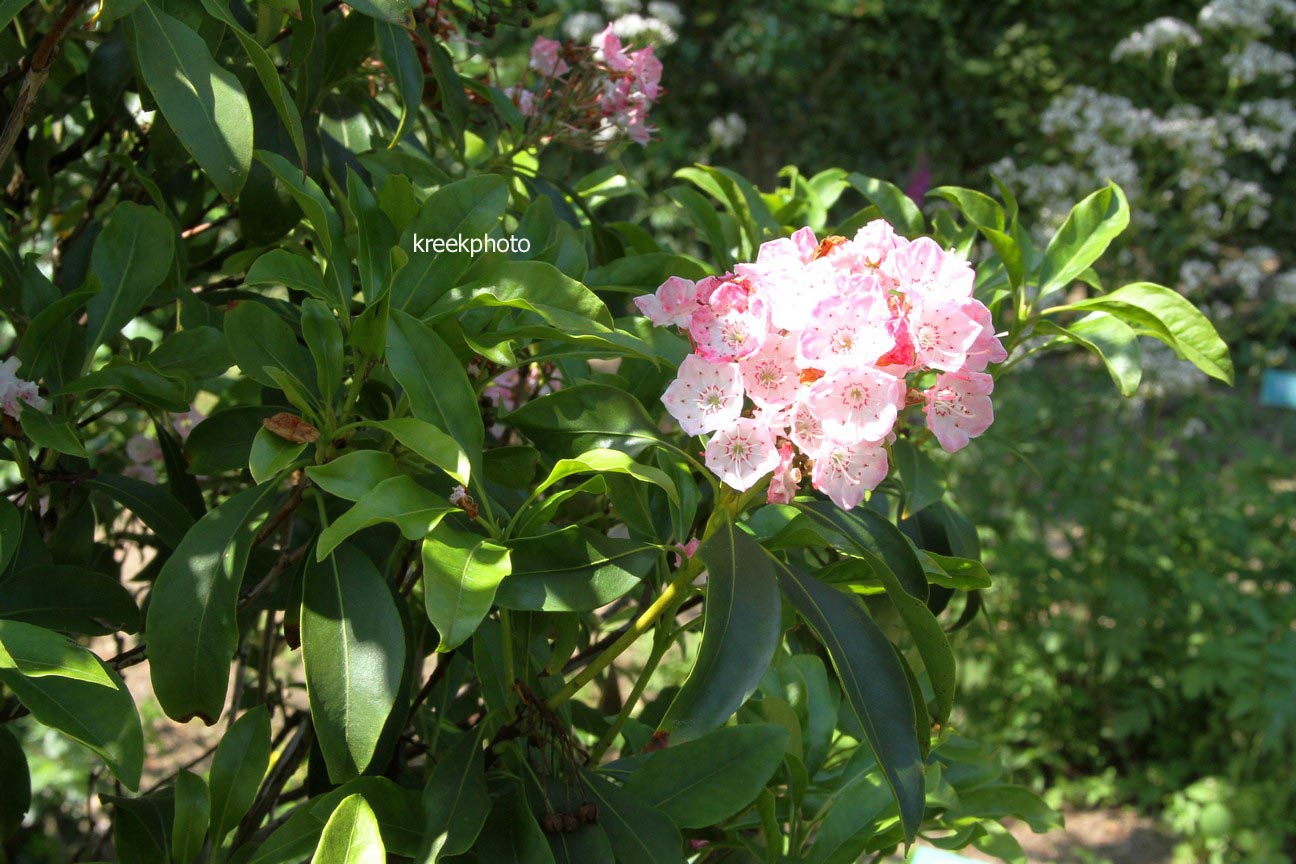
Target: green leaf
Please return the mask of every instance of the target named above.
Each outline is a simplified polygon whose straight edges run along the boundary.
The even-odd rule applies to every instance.
[[[816,525],[831,532],[839,532],[855,547],[857,554],[883,562],[895,575],[906,593],[925,602],[929,593],[925,573],[912,544],[888,518],[867,507],[859,507],[846,512],[825,500],[805,505],[800,508]]]
[[[253,118],[246,94],[236,77],[214,61],[204,40],[190,28],[155,7],[153,0],[145,0],[130,16],[134,37],[134,50],[141,75],[163,115],[182,143],[226,199],[234,200],[245,183],[251,164],[253,149]]]
[[[616,449],[634,456],[661,440],[661,434],[638,400],[624,390],[605,384],[579,384],[527,402],[503,418],[502,422],[521,431],[542,450],[556,457],[576,457],[592,449]]]
[[[942,724],[947,722],[952,709],[956,678],[956,667],[953,652],[944,631],[924,600],[905,591],[894,572],[882,560],[874,559],[869,562],[875,575],[883,585],[888,597],[895,606],[906,625],[922,660],[934,693],[936,705],[933,720]]]
[[[191,406],[186,394],[186,387],[181,380],[163,374],[144,362],[129,363],[121,362],[82,376],[65,384],[59,394],[83,394],[103,390],[117,391],[143,405],[175,412],[186,412]]]
[[[357,501],[381,482],[399,476],[401,472],[393,456],[385,451],[369,450],[358,450],[345,453],[325,464],[308,466],[306,472],[311,481],[330,494],[351,501]]]
[[[312,297],[335,306],[339,300],[326,288],[323,276],[315,262],[304,256],[295,254],[285,249],[272,249],[255,260],[249,269],[244,282],[250,286],[274,286],[279,285],[306,293]]]
[[[518,308],[534,314],[556,327],[574,332],[606,332],[614,328],[612,316],[603,301],[585,285],[565,275],[552,265],[541,261],[517,261],[501,258],[470,271],[471,282],[448,290],[420,316],[428,320],[461,314],[468,309],[481,306]]]
[[[1035,328],[1038,332],[1055,334],[1062,339],[1081,345],[1101,359],[1122,395],[1128,397],[1137,392],[1142,373],[1141,352],[1137,335],[1131,327],[1117,317],[1105,312],[1093,312],[1065,327],[1045,319],[1036,322]]]
[[[384,777],[360,777],[326,793],[312,798],[297,810],[258,847],[247,864],[296,864],[308,858],[317,846],[325,824],[340,802],[352,794],[362,795],[375,813],[386,849],[392,854],[411,858],[416,854],[422,835],[422,823],[418,792],[400,787]]]
[[[615,600],[639,584],[653,566],[660,554],[655,547],[628,540],[613,538],[583,526],[571,525],[552,533],[506,541],[511,551],[512,571],[499,586],[495,601],[503,608],[521,610],[567,611],[589,611]]]
[[[1123,192],[1116,184],[1111,183],[1105,188],[1093,193],[1075,205],[1059,230],[1050,241],[1045,251],[1039,275],[1039,297],[1057,289],[1065,287],[1081,275],[1106,251],[1112,240],[1124,231],[1129,221],[1129,209]]]
[[[237,599],[253,538],[252,521],[267,512],[278,489],[273,483],[243,490],[201,518],[187,534],[163,566],[154,585],[146,620],[146,640],[150,648],[150,671],[154,691],[166,714],[183,723],[196,716],[212,726],[220,715],[226,700],[230,662],[238,646]]]
[[[410,0],[360,0],[351,4],[356,10],[374,18],[378,21],[409,27],[413,26]]]
[[[363,796],[355,794],[344,799],[330,817],[322,832],[318,846],[312,858],[312,864],[385,864],[387,857],[375,815]]]
[[[409,476],[401,475],[382,482],[366,493],[348,510],[321,532],[317,546],[317,559],[322,560],[341,543],[360,530],[384,522],[395,523],[408,540],[422,540],[441,520],[446,514],[456,509],[447,500],[423,487]]]
[[[117,333],[136,316],[148,298],[170,272],[174,253],[175,230],[170,221],[155,209],[130,202],[120,202],[111,212],[106,224],[95,240],[90,263],[91,271],[98,280],[99,290],[87,303],[87,327],[86,356],[91,357],[98,346]]]
[[[0,775],[6,779],[0,786],[0,841],[4,841],[16,833],[32,803],[30,773],[26,757],[20,744],[9,729],[0,727]]]
[[[456,530],[444,523],[436,527],[422,544],[424,599],[427,615],[441,637],[437,650],[443,652],[453,649],[468,639],[489,612],[499,583],[511,572],[510,550],[481,536]]]
[[[316,382],[325,402],[330,402],[342,383],[345,354],[342,329],[337,319],[326,303],[314,298],[308,298],[302,304],[301,328],[316,369]]]
[[[431,42],[427,47],[427,57],[437,84],[437,93],[441,102],[441,110],[449,123],[451,135],[450,142],[455,149],[462,153],[464,149],[464,136],[469,106],[463,83],[454,67],[452,58],[446,48],[438,42]],[[472,231],[464,236],[471,236]],[[454,236],[448,234],[440,236]]]
[[[923,818],[925,796],[922,759],[915,733],[915,709],[907,678],[893,647],[859,603],[812,578],[805,576],[773,558],[783,592],[827,649],[850,708],[888,782],[897,803],[906,840],[911,843]]]
[[[926,194],[943,198],[956,205],[970,223],[976,227],[987,239],[999,255],[1009,279],[1010,286],[1015,289],[1021,284],[1024,277],[1024,263],[1022,251],[1011,234],[1006,232],[1005,214],[1002,207],[990,197],[980,192],[960,187],[942,186],[931,190]]]
[[[673,744],[692,740],[722,725],[754,693],[781,639],[781,606],[775,574],[765,553],[753,538],[727,520],[696,552],[708,568],[707,595],[701,643],[693,666],[660,725],[670,733]]]
[[[88,454],[78,437],[74,427],[67,419],[57,418],[23,403],[20,418],[20,423],[24,434],[37,446],[49,448],[60,453],[88,458]]]
[[[15,620],[0,619],[0,668],[16,670],[28,678],[54,676],[113,688],[114,684],[96,655],[59,633],[31,624]]]
[[[244,374],[265,386],[279,388],[277,381],[266,371],[267,367],[279,369],[287,374],[302,392],[314,389],[305,382],[314,382],[315,377],[313,364],[288,325],[265,304],[255,301],[244,301],[226,315],[225,332],[230,353]]]
[[[256,156],[285,188],[306,216],[330,265],[326,276],[327,296],[321,298],[337,311],[348,311],[352,292],[348,257],[341,219],[320,186],[281,156],[270,151],[258,150]]]
[[[417,861],[432,862],[467,851],[478,837],[492,806],[484,772],[484,757],[479,732],[466,734],[437,762],[423,791],[424,838]]]
[[[174,377],[185,373],[200,382],[208,379],[218,377],[231,366],[232,362],[223,333],[215,327],[205,325],[188,328],[171,333],[147,356],[147,362],[161,374]]]
[[[101,667],[111,680],[112,686],[53,676],[29,678],[14,670],[0,668],[0,682],[8,687],[37,721],[62,733],[98,754],[121,783],[133,792],[138,789],[143,760],[143,731],[134,700],[119,676],[100,661]]]
[[[203,7],[209,15],[225,24],[237,37],[266,93],[283,123],[304,171],[307,163],[305,136],[302,121],[293,97],[270,56],[251,34],[247,33],[230,12],[225,0],[202,0]]]
[[[308,565],[304,578],[301,620],[302,653],[313,724],[332,782],[341,783],[367,770],[375,755],[381,734],[399,694],[405,662],[405,630],[388,586],[370,560],[353,546],[340,546],[327,556]]]
[[[484,441],[484,427],[476,395],[463,367],[454,353],[430,327],[406,313],[392,309],[388,328],[387,359],[391,372],[405,391],[415,417],[433,424],[454,438],[468,455],[473,473],[480,473],[481,457]]]
[[[175,779],[175,808],[171,836],[172,840],[171,855],[175,864],[191,864],[202,849],[209,825],[211,810],[211,801],[208,786],[202,777],[187,770],[180,770]]]
[[[137,798],[130,798],[101,794],[101,801],[113,807],[113,843],[117,864],[169,864],[171,847],[169,834],[174,820],[174,804],[173,789],[165,789]]]
[[[264,428],[263,421],[269,417],[284,410],[284,406],[240,406],[217,412],[195,426],[184,445],[190,469],[195,474],[217,474],[246,467],[249,463],[251,446],[257,434]]]
[[[211,838],[214,847],[219,847],[225,837],[247,813],[254,801],[269,766],[271,751],[270,717],[265,705],[257,705],[244,713],[229,729],[221,740],[214,754],[209,775],[210,793]]]
[[[920,209],[900,188],[886,181],[865,176],[858,173],[852,173],[847,176],[848,183],[878,208],[884,219],[888,222],[901,234],[912,239],[925,233],[925,223]]]
[[[900,439],[893,444],[892,451],[903,481],[905,494],[903,518],[907,518],[944,498],[944,478],[940,469],[927,453],[907,439]]]
[[[985,819],[1000,820],[1011,816],[1026,822],[1035,833],[1045,833],[1062,827],[1062,818],[1037,795],[1026,787],[1004,784],[995,784],[974,789],[959,789],[956,815]]]
[[[46,628],[91,636],[105,636],[120,632],[136,633],[142,622],[140,612],[131,594],[117,579],[98,572],[71,565],[37,564],[19,571],[0,583],[0,619],[24,622]]]
[[[413,251],[416,240],[458,237],[472,238],[489,234],[502,219],[508,202],[508,185],[502,177],[495,175],[479,175],[443,186],[427,198],[411,223],[403,229],[398,248]],[[390,291],[392,307],[419,317],[445,292],[455,285],[474,260],[465,249],[453,252],[413,252],[407,264],[394,275]],[[431,45],[428,51],[436,71],[438,56],[444,58],[444,49],[439,45]]]
[[[663,812],[680,828],[705,828],[733,816],[752,803],[782,762],[788,737],[787,729],[772,724],[744,724],[719,728],[698,738],[653,752],[626,779],[624,790],[643,802]]]
[[[554,864],[554,858],[544,834],[531,811],[520,794],[507,794],[496,800],[472,850],[477,860],[497,864]]]
[[[24,8],[34,1],[32,0],[0,0],[0,30],[7,28],[9,24]]]
[[[353,169],[348,167],[347,179],[348,205],[354,217],[357,231],[356,265],[359,271],[362,294],[366,304],[372,304],[387,288],[391,278],[392,268],[391,254],[397,242],[396,232],[388,216],[383,210],[374,193]]]
[[[1076,310],[1095,310],[1108,312],[1132,327],[1135,331],[1162,341],[1208,375],[1229,384],[1233,383],[1234,371],[1228,347],[1210,322],[1194,305],[1171,289],[1145,281],[1126,285],[1108,294],[1085,299],[1073,304],[1047,309],[1047,313]]]
[[[665,814],[641,801],[634,795],[599,775],[583,771],[588,791],[599,809],[599,824],[606,833],[619,864],[684,864],[683,842],[678,829]]]
[[[930,583],[953,589],[968,591],[988,588],[992,586],[992,581],[985,567],[978,561],[954,557],[944,556],[921,550],[918,552]]]
[[[422,104],[424,85],[423,71],[409,31],[392,23],[378,22],[375,27],[379,55],[395,86],[396,93],[400,96],[402,109],[399,124],[387,148],[395,147],[404,135]]]
[[[6,571],[20,543],[23,531],[25,511],[21,511],[11,502],[6,498],[0,498],[0,575]]]
[[[631,457],[621,451],[606,449],[594,449],[571,459],[564,459],[557,462],[547,478],[537,486],[534,495],[538,496],[547,489],[569,476],[584,473],[604,474],[611,473],[626,475],[643,482],[656,485],[664,491],[671,502],[678,505],[679,496],[675,485],[665,473],[657,468],[636,463]]]
[[[457,441],[429,422],[415,418],[397,418],[384,421],[364,421],[368,426],[382,430],[390,434],[402,445],[430,464],[442,469],[460,484],[468,486],[471,475],[471,466],[467,454]]]
[[[288,468],[307,447],[306,443],[290,442],[264,427],[255,434],[249,456],[249,468],[253,481],[259,484],[275,478]]]

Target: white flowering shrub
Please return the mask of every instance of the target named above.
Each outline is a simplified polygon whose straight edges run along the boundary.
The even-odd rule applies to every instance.
[[[1194,21],[1158,17],[1114,45],[1110,59],[1127,70],[1131,82],[1152,83],[1154,93],[1140,98],[1073,85],[1053,100],[1040,119],[1041,130],[1054,147],[1046,158],[1010,156],[993,165],[990,171],[1018,192],[1023,206],[1038,213],[1041,232],[1060,223],[1073,203],[1096,184],[1108,180],[1118,183],[1130,197],[1133,226],[1115,261],[1121,278],[1144,278],[1154,273],[1177,272],[1176,288],[1193,299],[1208,303],[1216,320],[1230,319],[1237,310],[1268,309],[1270,301],[1290,302],[1296,257],[1262,242],[1275,226],[1274,211],[1283,201],[1296,129],[1296,93],[1291,92],[1296,60],[1288,50],[1296,23],[1296,4],[1288,0],[1216,0],[1202,7]]]

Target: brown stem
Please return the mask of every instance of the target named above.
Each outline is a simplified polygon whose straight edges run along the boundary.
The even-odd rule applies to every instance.
[[[51,66],[58,47],[77,16],[89,0],[70,0],[51,28],[38,45],[27,68],[23,83],[0,137],[0,166],[5,163],[25,125],[39,93],[48,77]]]

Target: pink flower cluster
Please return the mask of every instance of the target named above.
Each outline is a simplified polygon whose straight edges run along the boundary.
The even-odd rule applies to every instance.
[[[544,79],[541,93],[513,87],[509,94],[524,115],[537,116],[548,103],[560,109],[561,119],[571,131],[579,132],[589,128],[596,143],[605,144],[624,135],[642,146],[648,142],[654,129],[647,122],[651,107],[661,94],[662,65],[651,46],[629,52],[610,26],[593,38],[592,51],[542,37],[537,38],[530,51],[529,67]],[[564,104],[570,98],[573,104]]]
[[[959,450],[993,423],[992,379],[985,369],[1007,357],[994,331],[989,310],[972,296],[974,273],[969,264],[928,238],[905,240],[883,219],[862,227],[853,239],[831,236],[820,243],[809,227],[762,245],[755,263],[739,264],[732,273],[695,282],[672,276],[654,294],[636,298],[637,307],[656,325],[680,327],[694,347],[661,399],[688,435],[713,434],[705,448],[705,464],[730,487],[744,491],[769,474],[768,501],[789,504],[808,472],[812,485],[845,510],[854,507],[888,475],[887,445],[910,407],[922,406],[928,428],[947,451]]]
[[[0,402],[4,414],[16,420],[20,417],[22,402],[42,412],[46,407],[46,400],[41,397],[36,383],[19,378],[16,373],[21,361],[16,357],[10,357],[0,365]]]

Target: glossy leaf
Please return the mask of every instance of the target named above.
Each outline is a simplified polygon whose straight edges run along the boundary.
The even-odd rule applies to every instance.
[[[92,636],[106,636],[119,632],[136,633],[142,624],[142,616],[130,592],[116,579],[98,572],[71,565],[38,565],[18,571],[0,583],[0,618],[51,629]]]
[[[203,846],[210,822],[211,810],[211,799],[208,786],[202,777],[187,770],[180,770],[175,779],[175,806],[171,836],[171,856],[175,864],[189,864],[197,857]]]
[[[318,560],[322,560],[350,536],[363,529],[384,522],[395,523],[408,540],[421,540],[450,512],[457,510],[446,499],[428,490],[409,477],[402,475],[381,482],[357,500],[356,504],[321,532],[316,552]]]
[[[58,633],[26,622],[0,618],[0,669],[14,669],[28,678],[52,676],[90,683],[112,688],[114,683],[95,654]]]
[[[150,669],[154,692],[167,715],[183,723],[196,716],[213,725],[225,705],[230,663],[238,646],[238,629],[235,615],[239,591],[253,536],[252,522],[268,511],[276,491],[273,483],[243,490],[203,517],[185,536],[161,570],[154,585],[146,620],[146,640],[150,648]]]
[[[27,405],[22,405],[20,420],[22,431],[35,445],[73,456],[88,457],[88,453],[80,441],[74,428],[69,421],[51,415]]]
[[[620,864],[684,864],[683,843],[678,829],[665,814],[640,800],[637,796],[598,775],[585,772],[586,785],[591,798],[598,807],[599,824],[604,830]]]
[[[474,471],[479,471],[484,440],[484,427],[476,395],[459,360],[435,331],[412,316],[393,309],[388,327],[387,358],[391,372],[404,389],[415,417],[433,424],[454,438],[468,455]]]
[[[32,803],[31,779],[27,759],[20,744],[9,729],[0,727],[0,776],[5,777],[5,782],[0,784],[0,841],[6,840],[19,829]]]
[[[442,522],[422,543],[424,599],[427,616],[441,636],[437,651],[447,651],[456,647],[471,637],[492,606],[498,585],[511,571],[510,550],[479,535],[462,532]]]
[[[403,227],[399,245],[401,249],[414,250],[416,240],[458,237],[472,238],[489,234],[502,219],[508,202],[508,188],[502,177],[494,175],[480,175],[445,185],[428,197],[411,223]],[[391,307],[419,317],[445,292],[455,285],[474,260],[466,251],[415,252],[406,264],[394,275],[391,287]],[[434,45],[428,50],[443,94],[447,92],[437,65],[439,58],[449,62],[440,45]],[[450,73],[457,85],[458,77],[451,69]]]
[[[900,188],[884,180],[869,177],[856,173],[851,173],[847,178],[848,182],[867,199],[878,208],[883,218],[890,222],[897,231],[907,237],[914,238],[924,233],[925,223],[920,209]]]
[[[258,705],[246,712],[232,724],[220,741],[214,754],[209,775],[210,789],[210,819],[212,844],[219,847],[226,834],[234,828],[253,804],[270,762],[271,752],[270,717],[265,705]]]
[[[525,403],[503,418],[503,422],[520,430],[541,449],[556,457],[577,457],[582,453],[597,449],[616,449],[634,456],[660,440],[661,434],[639,401],[623,390],[605,384],[578,384]]]
[[[915,708],[906,676],[892,645],[860,605],[841,593],[776,561],[779,584],[789,601],[827,649],[850,709],[886,778],[898,806],[905,837],[911,842],[923,818],[925,794],[922,762],[914,726]]]
[[[371,450],[354,450],[346,453],[324,464],[307,466],[306,472],[312,482],[328,493],[350,501],[357,501],[380,483],[401,474],[393,456],[385,451]]]
[[[479,734],[464,734],[435,766],[423,791],[424,839],[418,860],[430,863],[467,851],[475,841],[491,809],[491,801],[484,774],[484,755]]]
[[[1234,371],[1228,347],[1205,316],[1190,302],[1172,289],[1146,282],[1130,283],[1108,294],[1089,298],[1067,306],[1055,307],[1045,311],[1094,310],[1107,312],[1131,326],[1136,332],[1154,337],[1168,345],[1208,375],[1229,384],[1233,383]]]
[[[471,476],[471,468],[467,453],[459,443],[432,423],[415,418],[396,418],[383,421],[368,421],[366,425],[388,432],[402,445],[430,464],[442,469],[461,485],[467,486]]]
[[[311,860],[313,864],[385,864],[387,859],[376,817],[363,796],[356,794],[344,799],[333,812],[323,830],[316,850]]]
[[[8,687],[38,722],[54,729],[85,746],[100,756],[111,771],[124,786],[133,791],[138,789],[143,760],[143,733],[139,715],[133,698],[118,675],[100,662],[101,667],[112,681],[111,686],[54,676],[29,678],[14,670],[0,668],[0,682]]]
[[[278,369],[288,374],[301,391],[312,389],[306,382],[315,382],[314,369],[305,350],[301,347],[289,326],[265,304],[253,300],[241,303],[226,315],[225,332],[231,355],[245,375],[270,388],[279,386],[273,377],[266,371],[267,367]]]
[[[572,525],[551,533],[508,541],[505,545],[511,550],[512,571],[499,586],[495,599],[502,608],[521,610],[570,611],[588,611],[615,600],[638,585],[652,567],[660,553],[653,547],[630,540],[612,538],[582,526]]]
[[[756,689],[779,644],[781,633],[781,606],[775,574],[764,551],[753,538],[727,520],[697,551],[709,572],[702,638],[694,664],[661,724],[677,745],[699,737],[718,727],[734,714]]]
[[[625,790],[646,804],[664,812],[679,828],[704,828],[731,817],[752,803],[782,762],[788,737],[785,728],[767,724],[744,724],[722,727],[693,740],[677,743],[653,753],[626,778]]]
[[[315,732],[332,780],[341,783],[365,771],[374,757],[383,730],[400,690],[405,658],[405,630],[391,594],[381,575],[367,557],[352,546],[340,546],[321,560],[314,561],[306,568],[301,615],[302,653]]]
[[[1124,194],[1118,186],[1111,182],[1107,187],[1091,194],[1074,206],[1062,226],[1050,241],[1044,253],[1039,275],[1039,297],[1057,289],[1065,287],[1087,270],[1106,250],[1113,239],[1125,230],[1129,222],[1129,209]]]
[[[87,302],[87,356],[131,321],[171,270],[175,231],[169,220],[155,209],[130,202],[123,202],[114,208],[104,228],[95,240],[90,266],[100,290]]]
[[[254,483],[263,483],[275,478],[291,465],[307,447],[306,443],[290,442],[264,427],[255,434],[249,454],[248,466]]]
[[[423,832],[418,792],[400,787],[384,777],[359,777],[308,801],[297,810],[258,847],[247,864],[296,864],[308,858],[317,846],[324,826],[341,801],[352,795],[361,795],[374,811],[385,847],[392,855],[414,857]]]
[[[161,10],[155,0],[145,0],[131,15],[136,59],[144,81],[170,126],[223,196],[231,200],[237,197],[247,178],[251,166],[253,142],[253,119],[245,92],[235,76],[215,62],[204,40],[187,26]]]
[[[532,813],[520,795],[510,794],[496,800],[472,850],[477,859],[495,864],[554,864],[554,857],[544,834]]]

